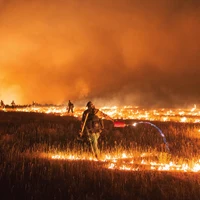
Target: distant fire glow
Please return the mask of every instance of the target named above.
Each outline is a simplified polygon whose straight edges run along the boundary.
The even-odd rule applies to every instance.
[[[119,107],[115,106],[111,107],[101,107],[100,110],[101,110],[110,116],[114,119],[125,119],[123,120],[130,119],[140,120],[157,121],[161,121],[165,122],[170,121],[174,122],[191,123],[200,123],[200,109],[198,109],[195,104],[194,107],[190,109],[178,108],[180,109],[165,109],[167,108],[159,109],[146,109],[138,107],[130,106]],[[12,108],[6,109],[7,108],[2,109],[6,112],[11,111],[28,112],[32,112],[43,113],[61,115],[59,116],[73,115],[67,113],[66,107],[62,106],[40,107],[34,106],[30,106],[30,107],[11,109]],[[81,117],[82,113],[85,108],[86,107],[75,107],[74,113],[73,116],[76,117]]]

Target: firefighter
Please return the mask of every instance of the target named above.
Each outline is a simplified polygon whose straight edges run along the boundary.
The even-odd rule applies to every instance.
[[[5,105],[2,99],[1,102],[1,107],[4,108],[5,108]]]
[[[69,99],[68,106],[68,113],[71,111],[73,114],[74,105]]]
[[[104,128],[104,126],[102,118],[113,121],[113,119],[95,107],[95,105],[90,101],[89,101],[86,106],[88,108],[83,112],[82,116],[81,125],[81,129],[79,135],[80,137],[84,136],[85,137],[89,140],[89,142],[91,149],[92,152],[98,160],[99,155],[98,140],[102,131]]]
[[[11,103],[13,110],[15,107],[15,103],[13,99]]]

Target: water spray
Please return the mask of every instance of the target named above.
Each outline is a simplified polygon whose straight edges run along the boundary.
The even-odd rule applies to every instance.
[[[115,121],[114,123],[114,127],[117,127],[122,128],[128,126],[134,126],[134,127],[138,124],[148,124],[156,128],[159,132],[161,136],[162,137],[165,144],[165,147],[168,152],[170,152],[170,150],[167,142],[166,139],[165,135],[163,133],[159,127],[158,127],[154,124],[153,123],[144,121],[136,122],[132,124],[127,124],[123,121]]]

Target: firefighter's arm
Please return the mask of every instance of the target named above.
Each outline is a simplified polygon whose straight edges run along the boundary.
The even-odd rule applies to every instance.
[[[82,136],[83,134],[83,133],[85,126],[88,116],[89,113],[84,112],[82,117],[81,124],[81,128],[79,132],[79,135]]]
[[[102,117],[113,122],[115,121],[110,117],[110,116],[99,110],[98,109],[97,115],[98,117]]]

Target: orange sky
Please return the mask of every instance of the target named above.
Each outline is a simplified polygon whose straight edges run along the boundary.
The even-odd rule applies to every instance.
[[[113,1],[107,0],[96,1],[88,0],[28,0],[0,0],[0,98],[8,105],[14,99],[17,104],[29,104],[33,101],[41,103],[52,103],[59,104],[71,100],[77,103],[89,100],[113,105],[137,105],[162,106],[190,103],[199,103],[200,97],[199,80],[200,70],[200,5],[199,1],[173,0],[154,1],[126,0],[117,0]]]

